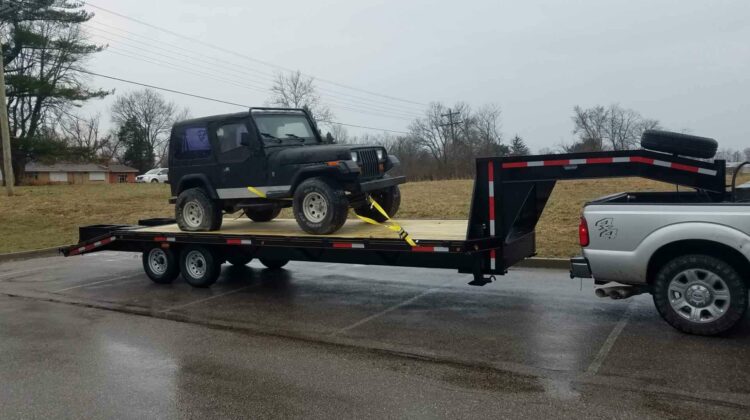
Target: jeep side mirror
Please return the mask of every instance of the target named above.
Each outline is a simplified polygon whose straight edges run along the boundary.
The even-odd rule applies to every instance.
[[[249,133],[245,132],[241,133],[240,141],[240,145],[245,146],[251,146],[251,142],[250,140]]]

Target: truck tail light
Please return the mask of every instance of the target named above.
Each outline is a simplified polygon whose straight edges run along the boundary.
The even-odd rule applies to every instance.
[[[586,219],[583,217],[581,217],[579,227],[579,242],[581,247],[585,247],[589,245],[590,241],[589,235],[589,231]]]

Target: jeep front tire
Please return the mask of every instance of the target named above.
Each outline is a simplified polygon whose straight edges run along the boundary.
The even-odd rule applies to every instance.
[[[398,186],[394,186],[380,190],[374,191],[369,195],[380,205],[390,218],[394,217],[400,206],[400,190]],[[369,218],[380,222],[384,222],[388,219],[383,215],[366,200],[364,204],[359,206],[354,209],[357,215]]]
[[[347,218],[348,202],[345,192],[336,181],[323,178],[310,178],[301,183],[294,192],[293,207],[295,218],[299,226],[307,233],[322,235],[333,233],[343,226]]]
[[[206,231],[217,230],[221,227],[222,221],[222,208],[209,198],[201,188],[191,188],[180,193],[177,199],[175,209],[175,218],[180,229],[184,231]]]

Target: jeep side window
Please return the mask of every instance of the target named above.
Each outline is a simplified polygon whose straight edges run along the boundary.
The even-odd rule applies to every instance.
[[[241,143],[242,133],[248,133],[246,125],[242,122],[236,122],[219,126],[216,130],[216,136],[220,148],[220,152],[223,153],[242,147]]]
[[[175,156],[180,159],[193,159],[209,157],[211,154],[211,145],[209,140],[207,131],[205,127],[189,127],[184,129],[179,139],[179,144]]]

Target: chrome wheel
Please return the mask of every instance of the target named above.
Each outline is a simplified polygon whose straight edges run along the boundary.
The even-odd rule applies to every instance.
[[[168,259],[165,251],[159,248],[153,248],[148,255],[148,264],[150,269],[155,275],[159,276],[163,275],[167,272],[168,268]]]
[[[713,322],[725,315],[730,306],[731,296],[726,282],[717,274],[705,269],[694,268],[683,271],[678,274],[668,283],[668,294],[670,305],[675,312],[685,319],[697,323],[706,323]]]
[[[201,205],[196,201],[191,201],[186,203],[183,209],[183,219],[186,225],[192,228],[197,228],[201,226],[203,222],[204,218],[204,211]]]
[[[191,251],[187,254],[186,259],[185,268],[186,268],[190,276],[197,279],[203,278],[205,276],[207,269],[207,262],[202,252],[196,251]]]
[[[319,192],[311,192],[305,196],[302,205],[304,215],[306,219],[313,223],[321,223],[325,218],[328,211],[328,205],[326,199]]]

